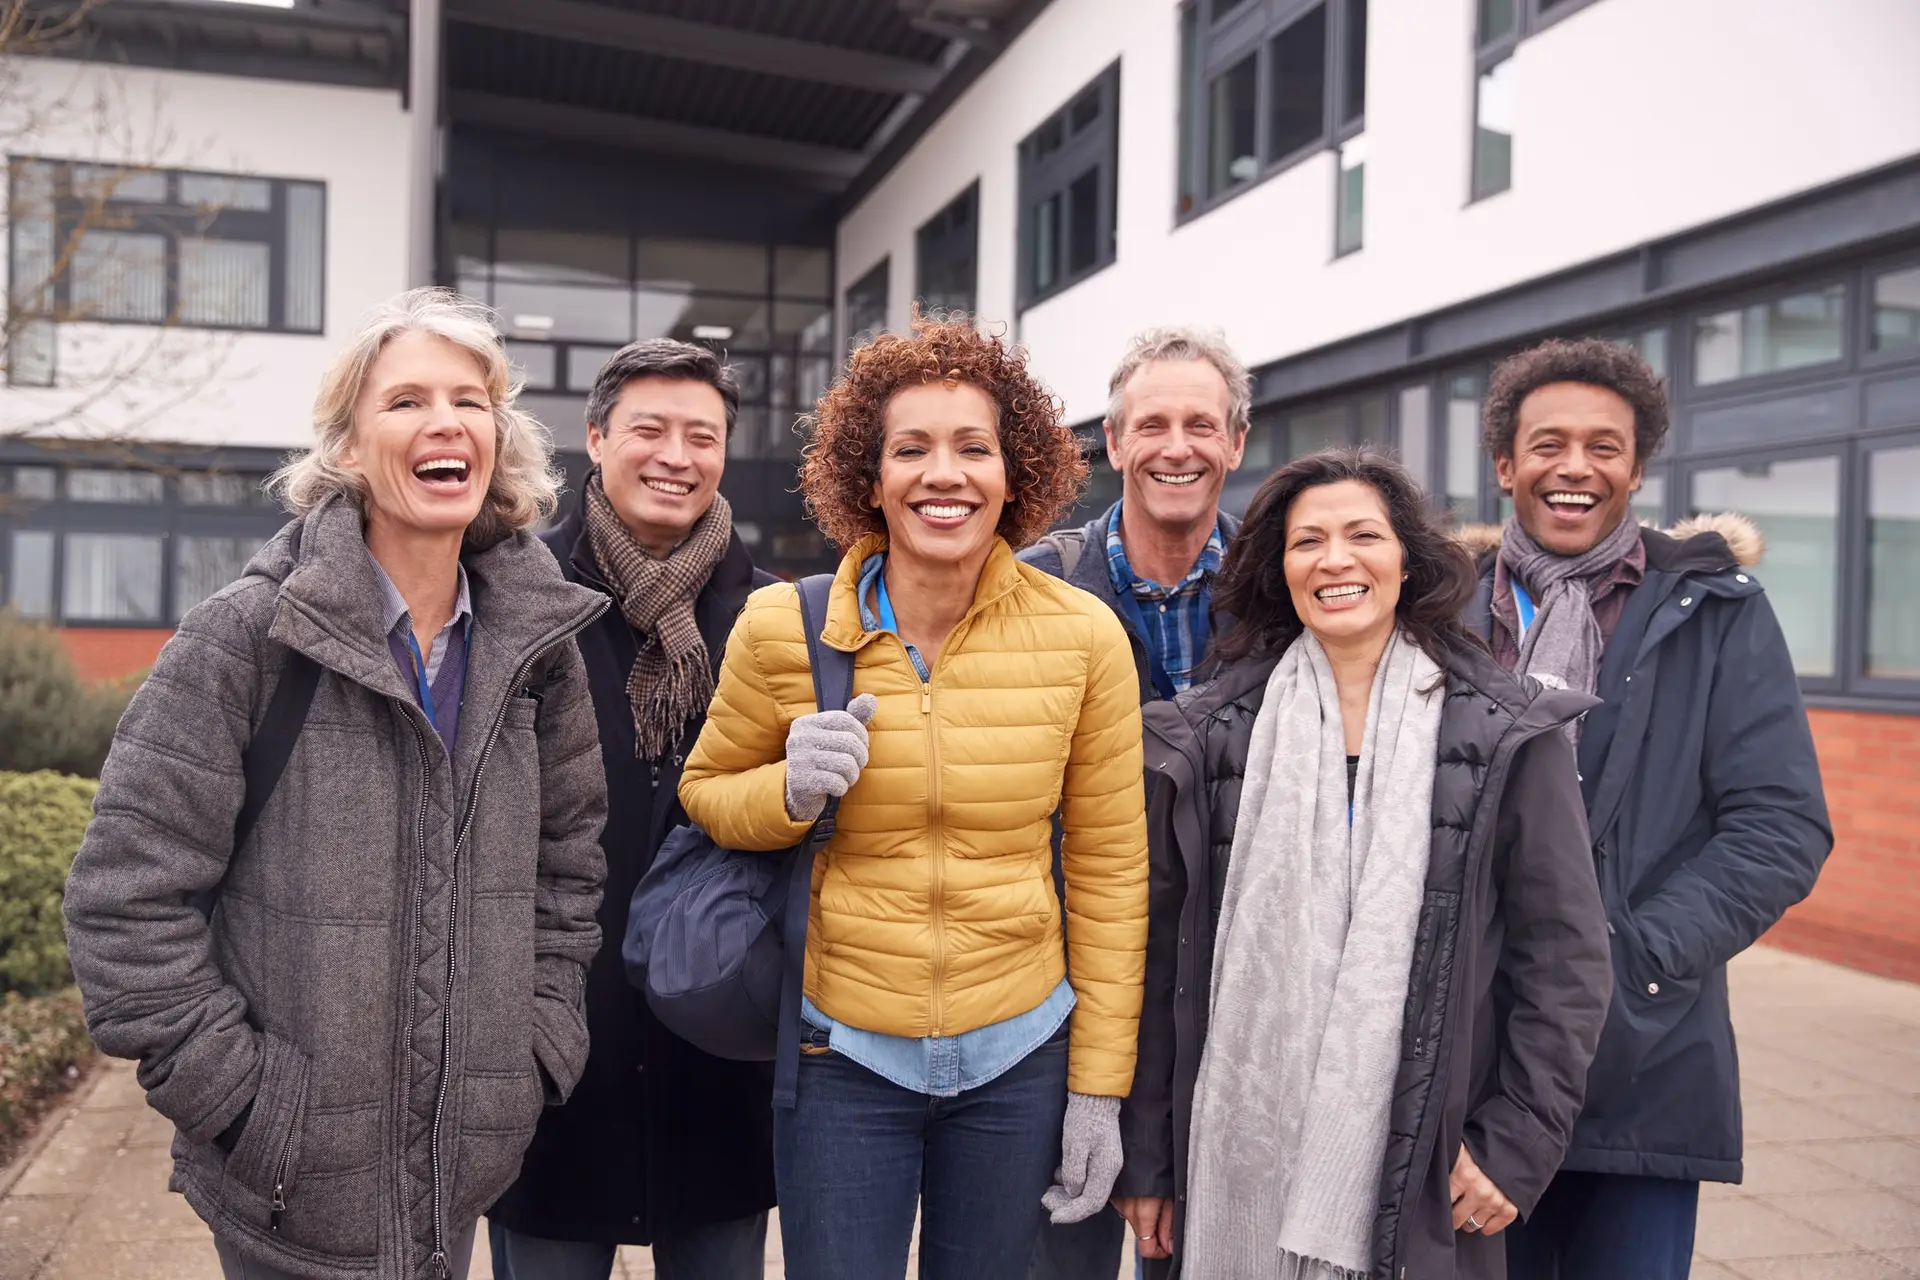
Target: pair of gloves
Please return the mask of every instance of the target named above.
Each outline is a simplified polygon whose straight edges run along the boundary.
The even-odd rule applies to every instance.
[[[786,745],[786,810],[794,821],[809,821],[820,816],[829,797],[844,796],[869,760],[868,725],[878,705],[873,695],[863,694],[851,699],[846,710],[818,712],[797,718],[790,727]],[[1070,1093],[1062,1130],[1062,1157],[1055,1184],[1043,1194],[1043,1204],[1056,1224],[1084,1221],[1106,1205],[1122,1165],[1119,1117],[1121,1100],[1116,1097]]]

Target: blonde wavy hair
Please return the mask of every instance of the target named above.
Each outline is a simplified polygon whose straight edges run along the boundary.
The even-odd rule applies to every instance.
[[[562,478],[552,470],[550,433],[538,420],[514,406],[522,385],[514,378],[487,306],[443,288],[416,288],[376,307],[323,376],[314,404],[315,447],[288,461],[267,484],[295,515],[305,515],[331,497],[340,496],[364,507],[365,481],[341,462],[353,435],[353,413],[373,364],[387,343],[406,332],[430,333],[470,353],[482,370],[496,430],[494,470],[482,507],[465,534],[468,545],[483,548],[539,522],[554,511]]]

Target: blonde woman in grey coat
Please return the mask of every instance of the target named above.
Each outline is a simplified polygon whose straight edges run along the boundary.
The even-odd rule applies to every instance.
[[[93,1035],[107,1053],[137,1059],[149,1103],[176,1124],[172,1183],[211,1227],[226,1276],[444,1280],[465,1275],[477,1217],[511,1183],[543,1107],[564,1100],[586,1061],[583,971],[597,949],[605,792],[593,716],[574,636],[606,607],[602,595],[568,583],[529,529],[555,502],[544,430],[517,409],[505,357],[484,310],[445,291],[415,290],[378,310],[328,372],[315,404],[316,448],[276,478],[296,518],[256,556],[241,579],[187,614],[121,721],[66,896],[69,945]],[[238,841],[249,751],[282,679],[312,678],[311,703],[277,787]]]

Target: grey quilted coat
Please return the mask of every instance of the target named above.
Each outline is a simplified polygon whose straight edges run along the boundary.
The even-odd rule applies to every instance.
[[[296,560],[288,526],[255,557],[242,579],[189,612],[121,720],[66,896],[69,947],[93,1035],[107,1053],[136,1059],[150,1104],[176,1124],[172,1183],[221,1237],[248,1256],[305,1277],[425,1280],[443,1274],[447,1242],[511,1183],[544,1105],[564,1100],[585,1064],[584,971],[598,947],[605,791],[594,719],[575,635],[606,607],[605,596],[564,581],[550,553],[528,533],[464,555],[474,614],[460,731],[451,758],[411,695],[382,634],[380,596],[355,506],[333,499],[303,519]],[[282,779],[243,848],[231,847],[244,790],[241,761],[292,648],[322,668],[306,725]],[[251,1113],[229,1155],[212,1141],[252,1102]]]

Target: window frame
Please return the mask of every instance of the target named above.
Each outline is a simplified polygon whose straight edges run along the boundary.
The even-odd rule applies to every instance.
[[[961,309],[971,316],[977,313],[979,301],[979,270],[981,231],[980,214],[980,181],[977,177],[958,194],[945,203],[915,230],[915,299],[923,304],[926,296],[928,267],[952,268],[964,262],[972,277],[969,305]],[[969,208],[965,235],[954,230],[951,221],[954,211],[964,204]],[[947,223],[936,230],[935,223]]]
[[[1858,271],[1831,271],[1722,296],[1688,306],[1681,315],[1680,335],[1684,341],[1684,371],[1688,406],[1764,392],[1845,374],[1850,370],[1861,347],[1860,324],[1863,312],[1858,298],[1863,292]],[[1770,304],[1801,294],[1818,293],[1837,286],[1843,291],[1840,308],[1841,348],[1838,358],[1704,384],[1699,381],[1696,342],[1698,323],[1708,317],[1753,306]],[[1670,358],[1669,382],[1678,381],[1679,365]]]
[[[842,317],[841,324],[844,332],[842,364],[863,341],[887,331],[890,324],[891,254],[885,254],[871,267],[842,289],[840,303]],[[881,300],[881,320],[878,328],[867,326],[857,329],[853,326],[852,301],[856,294],[867,296],[876,294]],[[877,289],[871,287],[877,281]]]
[[[87,229],[163,235],[163,316],[159,319],[72,315],[72,261],[52,280],[52,322],[58,324],[88,324],[324,338],[328,313],[329,184],[322,180],[185,168],[148,169],[37,155],[8,155],[10,203],[14,171],[22,164],[46,164],[54,167],[54,238],[57,249],[64,251]],[[267,323],[256,325],[188,321],[181,318],[180,242],[187,237],[267,246]],[[289,194],[293,188],[308,188],[319,192],[319,223],[317,231],[318,311],[313,328],[289,323],[286,272],[291,243],[287,227]],[[117,208],[112,221],[96,227],[84,223],[87,198],[74,194],[75,172],[83,168],[116,169],[124,172],[157,174],[166,181],[166,202],[128,199],[104,202]],[[209,212],[180,201],[181,180],[194,178],[267,184],[270,195],[267,210],[220,209]],[[8,216],[8,262],[12,259],[17,220]]]
[[[1843,460],[1842,489],[1844,535],[1852,539],[1841,577],[1845,614],[1855,630],[1840,664],[1848,693],[1869,697],[1911,699],[1920,698],[1920,676],[1906,678],[1870,675],[1867,668],[1867,646],[1870,635],[1870,473],[1873,455],[1884,450],[1920,448],[1920,425],[1847,442],[1849,457]]]
[[[1341,171],[1337,154],[1345,144],[1366,132],[1366,106],[1351,120],[1343,119],[1349,43],[1349,0],[1261,0],[1215,21],[1212,16],[1218,0],[1186,0],[1177,10],[1177,49],[1190,29],[1195,43],[1191,55],[1192,83],[1183,85],[1177,111],[1178,155],[1185,156],[1189,172],[1176,172],[1174,226],[1181,227],[1325,151],[1334,151],[1335,243]],[[1323,54],[1322,127],[1320,135],[1283,155],[1269,158],[1271,55],[1273,41],[1316,8],[1325,10],[1326,33]],[[1259,164],[1254,176],[1217,191],[1211,190],[1208,160],[1212,135],[1210,96],[1214,82],[1251,55],[1255,57],[1254,154]],[[1359,246],[1332,254],[1341,258],[1364,247],[1364,232]]]
[[[1041,119],[1016,145],[1018,214],[1017,223],[1015,310],[1017,315],[1068,290],[1117,261],[1120,79],[1122,63],[1117,59],[1071,93],[1061,105]],[[1060,256],[1063,270],[1043,289],[1034,284],[1037,261],[1036,206],[1057,195],[1068,201],[1071,188],[1091,169],[1098,173],[1095,233],[1101,241],[1090,263],[1077,270],[1066,269],[1072,255],[1067,230],[1073,218],[1063,204]],[[1099,95],[1099,115],[1076,131],[1071,128],[1071,112],[1089,94]],[[1036,155],[1040,135],[1057,122],[1062,142],[1043,156]]]
[[[1831,458],[1837,463],[1834,518],[1836,567],[1829,600],[1833,610],[1832,673],[1827,675],[1795,674],[1803,694],[1843,697],[1848,691],[1859,625],[1855,614],[1860,601],[1850,581],[1860,553],[1855,529],[1865,530],[1853,479],[1856,444],[1843,437],[1826,441],[1718,451],[1667,460],[1669,472],[1668,511],[1683,520],[1692,514],[1692,482],[1698,473],[1751,465]],[[1765,570],[1755,569],[1765,589]],[[1752,519],[1750,511],[1737,512]]]
[[[1909,270],[1920,271],[1920,250],[1909,251],[1863,263],[1855,274],[1858,286],[1851,317],[1855,342],[1853,352],[1861,370],[1876,369],[1920,361],[1920,343],[1888,351],[1874,351],[1871,346],[1874,310],[1872,288],[1875,281],[1882,276]]]

